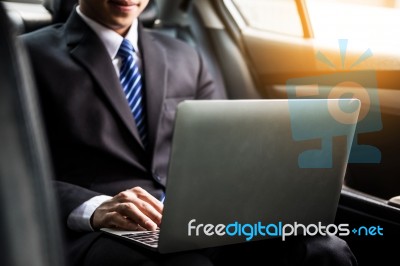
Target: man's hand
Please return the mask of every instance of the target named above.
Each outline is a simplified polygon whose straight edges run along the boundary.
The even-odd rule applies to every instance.
[[[123,230],[138,230],[142,229],[152,230],[156,230],[161,222],[163,208],[163,204],[149,193],[140,187],[134,187],[134,188],[121,192],[109,200],[101,204],[94,212],[91,220],[93,229],[108,228],[117,228]]]

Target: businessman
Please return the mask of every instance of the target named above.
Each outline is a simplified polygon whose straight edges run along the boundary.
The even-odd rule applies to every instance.
[[[66,248],[70,265],[209,265],[227,259],[227,251],[204,250],[163,256],[142,250],[104,235],[97,230],[103,227],[116,228],[126,230],[155,229],[161,224],[164,195],[175,111],[178,103],[186,99],[214,99],[219,97],[218,91],[213,82],[200,55],[193,49],[184,43],[162,35],[144,30],[137,19],[149,0],[81,0],[65,24],[53,26],[22,36],[30,54],[38,89],[54,166],[61,218],[66,234]],[[334,237],[306,239],[286,245],[280,244],[253,248],[268,252],[279,260],[310,265],[356,265],[355,259],[344,241]],[[240,257],[250,261],[251,255],[243,253]],[[238,248],[251,250],[250,246]],[[289,255],[290,259],[283,257]]]

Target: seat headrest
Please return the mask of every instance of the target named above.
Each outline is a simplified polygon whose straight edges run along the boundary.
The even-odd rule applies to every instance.
[[[149,28],[153,27],[153,26],[155,22],[159,17],[159,11],[156,3],[154,0],[150,0],[148,4],[139,17],[139,19],[145,27],[149,27]]]

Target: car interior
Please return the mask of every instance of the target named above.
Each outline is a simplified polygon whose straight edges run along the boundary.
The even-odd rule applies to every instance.
[[[220,96],[230,99],[289,99],[286,89],[287,80],[328,75],[335,73],[356,73],[373,69],[376,76],[376,87],[379,97],[378,106],[371,105],[370,110],[380,117],[382,124],[381,129],[375,131],[360,133],[357,140],[359,144],[371,145],[379,149],[382,159],[377,163],[349,163],[347,169],[336,217],[336,223],[347,223],[353,226],[381,226],[384,230],[384,237],[351,235],[345,238],[361,265],[381,265],[393,265],[391,261],[398,261],[398,240],[400,236],[400,180],[397,173],[397,168],[400,158],[398,137],[400,133],[400,54],[377,50],[369,65],[348,69],[334,70],[316,58],[317,53],[340,58],[337,43],[323,43],[315,39],[306,4],[304,0],[293,0],[293,7],[299,23],[300,37],[264,31],[249,26],[249,22],[238,9],[238,1],[226,0],[217,1],[207,0],[151,0],[139,19],[148,30],[160,32],[181,40],[195,47],[205,59],[208,67],[220,91]],[[51,166],[46,147],[45,136],[42,131],[39,104],[36,99],[34,82],[30,72],[28,56],[18,40],[17,36],[52,24],[65,22],[78,0],[2,0],[0,4],[0,85],[0,132],[1,140],[0,159],[1,205],[3,209],[0,229],[2,233],[0,265],[63,265],[62,243],[56,218],[51,179]],[[346,51],[349,59],[355,61],[368,47]],[[324,86],[335,87],[337,80],[333,79]]]

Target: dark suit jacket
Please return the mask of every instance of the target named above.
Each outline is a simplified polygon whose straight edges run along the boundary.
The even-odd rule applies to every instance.
[[[38,89],[57,182],[57,192],[60,199],[61,212],[64,222],[72,210],[90,198],[99,194],[114,195],[121,191],[140,185],[158,198],[165,187],[175,111],[178,103],[186,99],[203,99],[216,98],[218,93],[207,71],[202,59],[196,51],[184,43],[158,33],[147,31],[139,26],[139,44],[143,62],[145,97],[149,142],[147,151],[142,145],[132,116],[111,60],[100,39],[82,20],[75,10],[66,23],[48,27],[22,37],[30,54]]]

